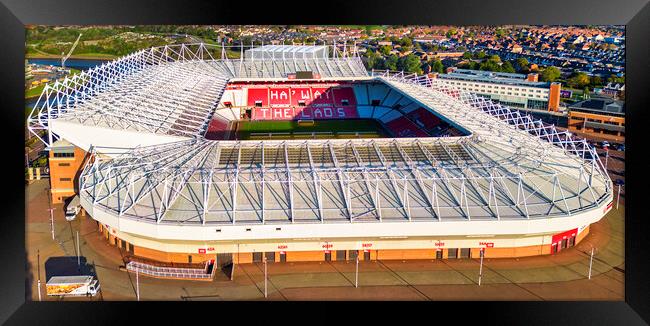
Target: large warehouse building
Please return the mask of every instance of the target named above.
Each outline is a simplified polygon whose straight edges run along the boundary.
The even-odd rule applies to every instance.
[[[241,263],[261,260],[263,255],[274,261],[307,261],[361,259],[437,259],[477,257],[482,249],[487,257],[512,257],[551,254],[576,244],[589,232],[589,225],[601,219],[612,206],[612,184],[595,152],[586,142],[504,106],[424,76],[367,72],[358,55],[343,56],[323,46],[273,46],[256,48],[237,59],[226,58],[220,47],[196,44],[159,47],[143,50],[46,87],[27,123],[31,131],[47,130],[47,136],[41,140],[51,147],[63,139],[85,155],[77,187],[84,210],[94,219],[107,240],[135,256],[167,262],[200,262],[219,257]],[[383,129],[384,136],[365,137],[360,133],[293,133],[289,136],[251,133],[244,140],[240,128],[242,122],[294,121],[300,123],[336,120],[372,120]]]

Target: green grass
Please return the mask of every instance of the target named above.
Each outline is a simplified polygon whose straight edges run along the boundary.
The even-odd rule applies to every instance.
[[[38,86],[25,91],[25,98],[29,98],[39,96],[42,92],[45,86],[45,84],[42,84]]]
[[[25,94],[25,98],[27,99],[31,99],[31,98],[40,96],[40,95],[45,87],[46,84],[40,84],[39,86],[26,90]],[[67,77],[71,77],[81,72],[80,70],[72,68],[69,68],[71,72]],[[52,83],[54,82],[49,82]]]
[[[278,139],[311,138],[311,135],[301,135],[296,133],[308,133],[315,132],[320,133],[331,132],[332,134],[318,136],[318,138],[356,138],[356,136],[348,133],[357,132],[362,133],[361,137],[368,138],[375,138],[384,136],[385,134],[382,127],[375,120],[361,119],[352,119],[348,120],[316,120],[313,125],[298,125],[298,121],[241,121],[238,125],[238,139],[268,139],[268,135],[252,135],[250,134],[275,133],[291,133],[288,135],[275,135],[271,138]]]

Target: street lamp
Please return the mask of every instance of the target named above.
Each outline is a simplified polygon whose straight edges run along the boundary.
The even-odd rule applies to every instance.
[[[268,278],[267,275],[267,258],[265,255],[263,260],[264,264],[264,296],[266,299],[268,294],[267,289]]]
[[[135,270],[136,268],[136,293],[137,301],[140,301],[139,281],[139,268],[136,264]]]
[[[356,259],[356,264],[355,281],[355,288],[358,288],[358,281],[359,263],[359,257],[358,252],[357,250]]]
[[[479,287],[481,285],[482,277],[482,270],[484,254],[484,248],[480,248],[480,263],[479,276],[478,283]]]
[[[618,187],[617,199],[616,206],[617,211],[619,206],[620,196],[621,186],[624,185],[624,181],[621,179],[617,179],[615,182],[615,183]]]
[[[42,301],[41,292],[41,288],[40,269],[40,250],[37,250],[37,260],[38,286],[38,295],[39,301]]]
[[[589,267],[588,278],[590,280],[592,275],[592,271],[593,259],[595,248],[590,243],[591,248],[590,259]]]
[[[54,208],[50,208],[46,210],[49,210],[50,212],[51,226],[51,230],[52,240],[55,240],[54,223],[53,212]]]
[[[78,267],[80,267],[80,254],[79,237],[79,231],[76,231],[76,241],[77,253]]]

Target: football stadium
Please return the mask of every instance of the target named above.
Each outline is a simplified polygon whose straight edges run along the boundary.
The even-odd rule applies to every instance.
[[[75,162],[73,194],[78,193],[84,213],[96,221],[99,230],[110,244],[124,249],[131,257],[165,262],[192,263],[211,261],[245,263],[267,260],[279,262],[304,261],[402,259],[445,259],[479,257],[515,257],[552,254],[575,245],[589,233],[589,225],[600,220],[612,207],[612,184],[596,152],[587,142],[524,114],[471,93],[438,82],[433,76],[386,71],[367,71],[356,51],[339,51],[336,47],[273,45],[237,49],[241,56],[229,59],[223,46],[185,43],[142,50],[46,86],[28,120],[28,127],[55,155],[65,148],[75,148],[67,158]],[[53,183],[65,170],[50,163]]]

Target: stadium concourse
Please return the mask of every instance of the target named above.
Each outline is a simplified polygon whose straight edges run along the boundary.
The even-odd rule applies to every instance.
[[[550,254],[575,245],[589,232],[589,225],[601,219],[612,207],[612,184],[594,149],[584,141],[514,110],[464,91],[445,86],[428,77],[389,72],[366,71],[357,53],[324,46],[264,46],[248,50],[237,59],[227,58],[223,47],[200,44],[157,47],[137,52],[46,87],[27,122],[31,132],[48,131],[42,141],[52,148],[63,139],[86,152],[77,185],[82,205],[111,244],[119,245],[133,256],[167,262],[203,262],[217,258],[219,264],[259,261],[264,257],[272,261],[304,261],[364,259],[443,259],[473,257],[513,257]],[[256,124],[265,125],[264,139],[242,138],[241,125],[253,136]],[[289,121],[300,122],[301,129],[273,133],[274,120],[285,127]],[[350,128],[351,121],[378,129],[370,136]],[[336,130],[304,132],[321,121]],[[60,177],[52,166],[52,178]]]

